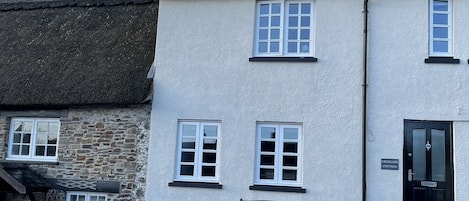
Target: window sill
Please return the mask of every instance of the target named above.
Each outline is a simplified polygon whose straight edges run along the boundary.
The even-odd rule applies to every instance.
[[[0,163],[15,163],[28,164],[37,165],[46,164],[53,165],[57,165],[60,163],[56,160],[47,160],[31,159],[7,158],[4,160],[0,160]]]
[[[248,59],[251,62],[317,62],[318,59],[314,57],[252,57]]]
[[[426,59],[425,58],[425,63],[431,63],[448,64],[458,64],[460,63],[460,59],[456,59],[453,57],[430,57]]]
[[[185,187],[202,188],[218,189],[222,189],[222,185],[219,183],[201,182],[197,182],[179,181],[168,182],[168,186],[177,187]]]
[[[268,191],[285,192],[304,193],[306,193],[306,189],[300,187],[282,186],[264,185],[254,185],[249,187],[250,190]]]

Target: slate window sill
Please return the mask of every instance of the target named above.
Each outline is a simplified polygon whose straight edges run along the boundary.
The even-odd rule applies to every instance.
[[[197,182],[179,181],[168,182],[168,186],[177,187],[184,187],[201,188],[219,189],[222,189],[222,185],[219,183],[201,182]]]
[[[453,57],[430,57],[426,59],[425,58],[425,63],[430,63],[447,64],[458,64],[460,63],[460,59],[456,59]]]
[[[252,57],[248,59],[251,62],[317,62],[318,59],[314,57]]]
[[[283,192],[303,193],[306,193],[306,189],[300,187],[282,186],[263,185],[254,185],[249,187],[250,190],[268,191]]]

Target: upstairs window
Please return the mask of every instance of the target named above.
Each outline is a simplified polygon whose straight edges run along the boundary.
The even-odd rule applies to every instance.
[[[291,1],[286,0],[276,1],[268,1],[260,0],[257,2],[256,15],[256,28],[254,50],[255,57],[313,57],[313,13],[314,9],[313,5],[313,1],[309,0]]]
[[[67,201],[107,201],[107,195],[99,193],[81,192],[68,192],[67,195]]]
[[[430,0],[430,14],[429,18],[430,18],[429,26],[430,32],[429,36],[430,52],[429,51],[430,56],[452,56],[452,12],[451,14],[452,9],[451,0]]]
[[[186,181],[216,181],[218,177],[219,167],[219,140],[221,123],[211,122],[192,122],[179,122],[179,132],[178,155],[177,171],[176,179]]]
[[[49,161],[57,161],[57,155],[60,123],[58,119],[28,118],[13,118],[11,121],[8,150],[8,159],[15,160]]]
[[[301,168],[302,160],[301,153],[302,147],[301,138],[302,140],[301,131],[302,127],[300,125],[280,124],[258,124],[257,127],[256,173],[255,183],[265,185],[294,186],[299,186],[301,183],[302,172]]]

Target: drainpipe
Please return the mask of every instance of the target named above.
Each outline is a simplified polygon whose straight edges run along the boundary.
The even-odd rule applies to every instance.
[[[364,0],[363,20],[364,20],[363,24],[364,28],[363,33],[363,75],[362,92],[363,96],[362,101],[362,197],[363,201],[367,201],[366,194],[367,189],[366,182],[367,176],[366,178],[367,170],[366,165],[367,153],[366,155],[367,149],[366,150],[367,140],[367,88],[368,84],[367,74],[368,64],[367,60],[368,56],[368,0]]]

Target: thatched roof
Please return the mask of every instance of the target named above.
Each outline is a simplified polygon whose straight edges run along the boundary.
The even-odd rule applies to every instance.
[[[151,80],[146,77],[154,58],[157,16],[157,0],[78,0],[74,1],[57,1],[0,3],[0,108],[14,107],[63,107],[81,105],[114,105],[137,104],[149,97],[151,90]]]

